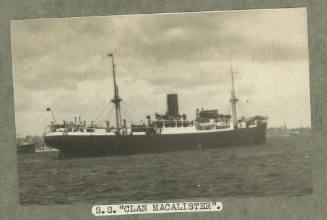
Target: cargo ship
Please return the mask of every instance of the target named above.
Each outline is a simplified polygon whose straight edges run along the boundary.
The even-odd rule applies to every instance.
[[[128,125],[126,121],[121,115],[121,108],[120,104],[122,100],[119,95],[118,86],[116,82],[116,73],[113,53],[107,55],[111,58],[112,65],[114,92],[112,102],[115,107],[115,126],[111,126],[108,120],[105,126],[100,126],[93,123],[88,124],[75,117],[74,122],[63,121],[61,124],[57,123],[51,108],[47,108],[47,111],[51,112],[53,120],[44,133],[44,140],[47,146],[60,150],[60,157],[85,157],[150,153],[159,153],[163,152],[214,148],[234,146],[239,145],[264,144],[266,140],[267,117],[259,116],[255,116],[247,118],[244,117],[238,118],[236,107],[238,100],[235,94],[233,70],[231,68],[231,79],[232,85],[230,102],[232,111],[231,114],[222,114],[216,109],[195,109],[196,116],[193,120],[189,120],[185,114],[179,114],[178,94],[167,94],[167,112],[164,114],[155,113],[155,118],[153,119],[149,116],[139,123],[132,123]]]

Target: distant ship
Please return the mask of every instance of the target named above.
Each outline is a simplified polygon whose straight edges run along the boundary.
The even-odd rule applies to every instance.
[[[179,115],[178,98],[177,94],[167,94],[167,110],[166,114],[155,114],[155,120],[147,116],[145,122],[135,124],[127,125],[126,120],[121,118],[120,104],[122,100],[119,96],[118,87],[116,81],[116,76],[114,58],[112,53],[107,55],[111,57],[112,63],[114,91],[114,96],[111,101],[115,106],[115,127],[110,126],[109,121],[106,121],[106,126],[100,126],[93,123],[88,125],[75,117],[75,122],[70,122],[64,121],[60,124],[57,124],[51,108],[46,109],[52,113],[53,119],[49,126],[44,134],[44,140],[47,146],[60,150],[60,156],[77,157],[84,157],[149,153],[158,153],[162,152],[225,147],[239,145],[260,144],[264,144],[266,140],[267,117],[259,116],[237,119],[236,103],[239,102],[235,94],[233,70],[231,70],[232,91],[230,100],[232,109],[232,114],[222,114],[216,109],[211,110],[205,109],[196,109],[196,116],[194,120],[188,120],[185,114]]]
[[[35,153],[35,146],[36,144],[31,142],[23,141],[20,142],[16,144],[17,148],[17,153],[20,154],[28,154]]]

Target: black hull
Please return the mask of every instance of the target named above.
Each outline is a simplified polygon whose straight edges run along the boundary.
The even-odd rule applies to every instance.
[[[266,139],[266,122],[257,127],[251,128],[239,129],[228,131],[202,133],[182,134],[156,135],[127,135],[102,136],[98,135],[86,136],[67,135],[57,136],[45,136],[44,140],[47,146],[60,150],[61,156],[76,157],[83,157],[117,155],[148,153],[159,153],[163,152],[189,150],[201,148],[202,149],[254,144],[264,144]]]

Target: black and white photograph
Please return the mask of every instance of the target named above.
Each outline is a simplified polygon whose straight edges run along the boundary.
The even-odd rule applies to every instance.
[[[286,8],[282,9],[267,9],[123,15],[12,20],[10,25],[15,114],[19,199],[20,205],[107,204],[147,201],[152,202],[200,199],[214,199],[226,197],[249,197],[307,195],[313,193],[311,155],[312,151],[307,14],[306,8]]]

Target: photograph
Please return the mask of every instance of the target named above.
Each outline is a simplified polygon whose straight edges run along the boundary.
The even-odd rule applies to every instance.
[[[268,9],[167,13],[11,20],[10,26],[15,115],[19,202],[23,206],[75,204],[115,204],[119,203],[177,201],[200,199],[220,199],[224,197],[249,197],[307,195],[313,193],[312,172],[312,149],[307,12],[306,8],[286,8],[282,9]]]

